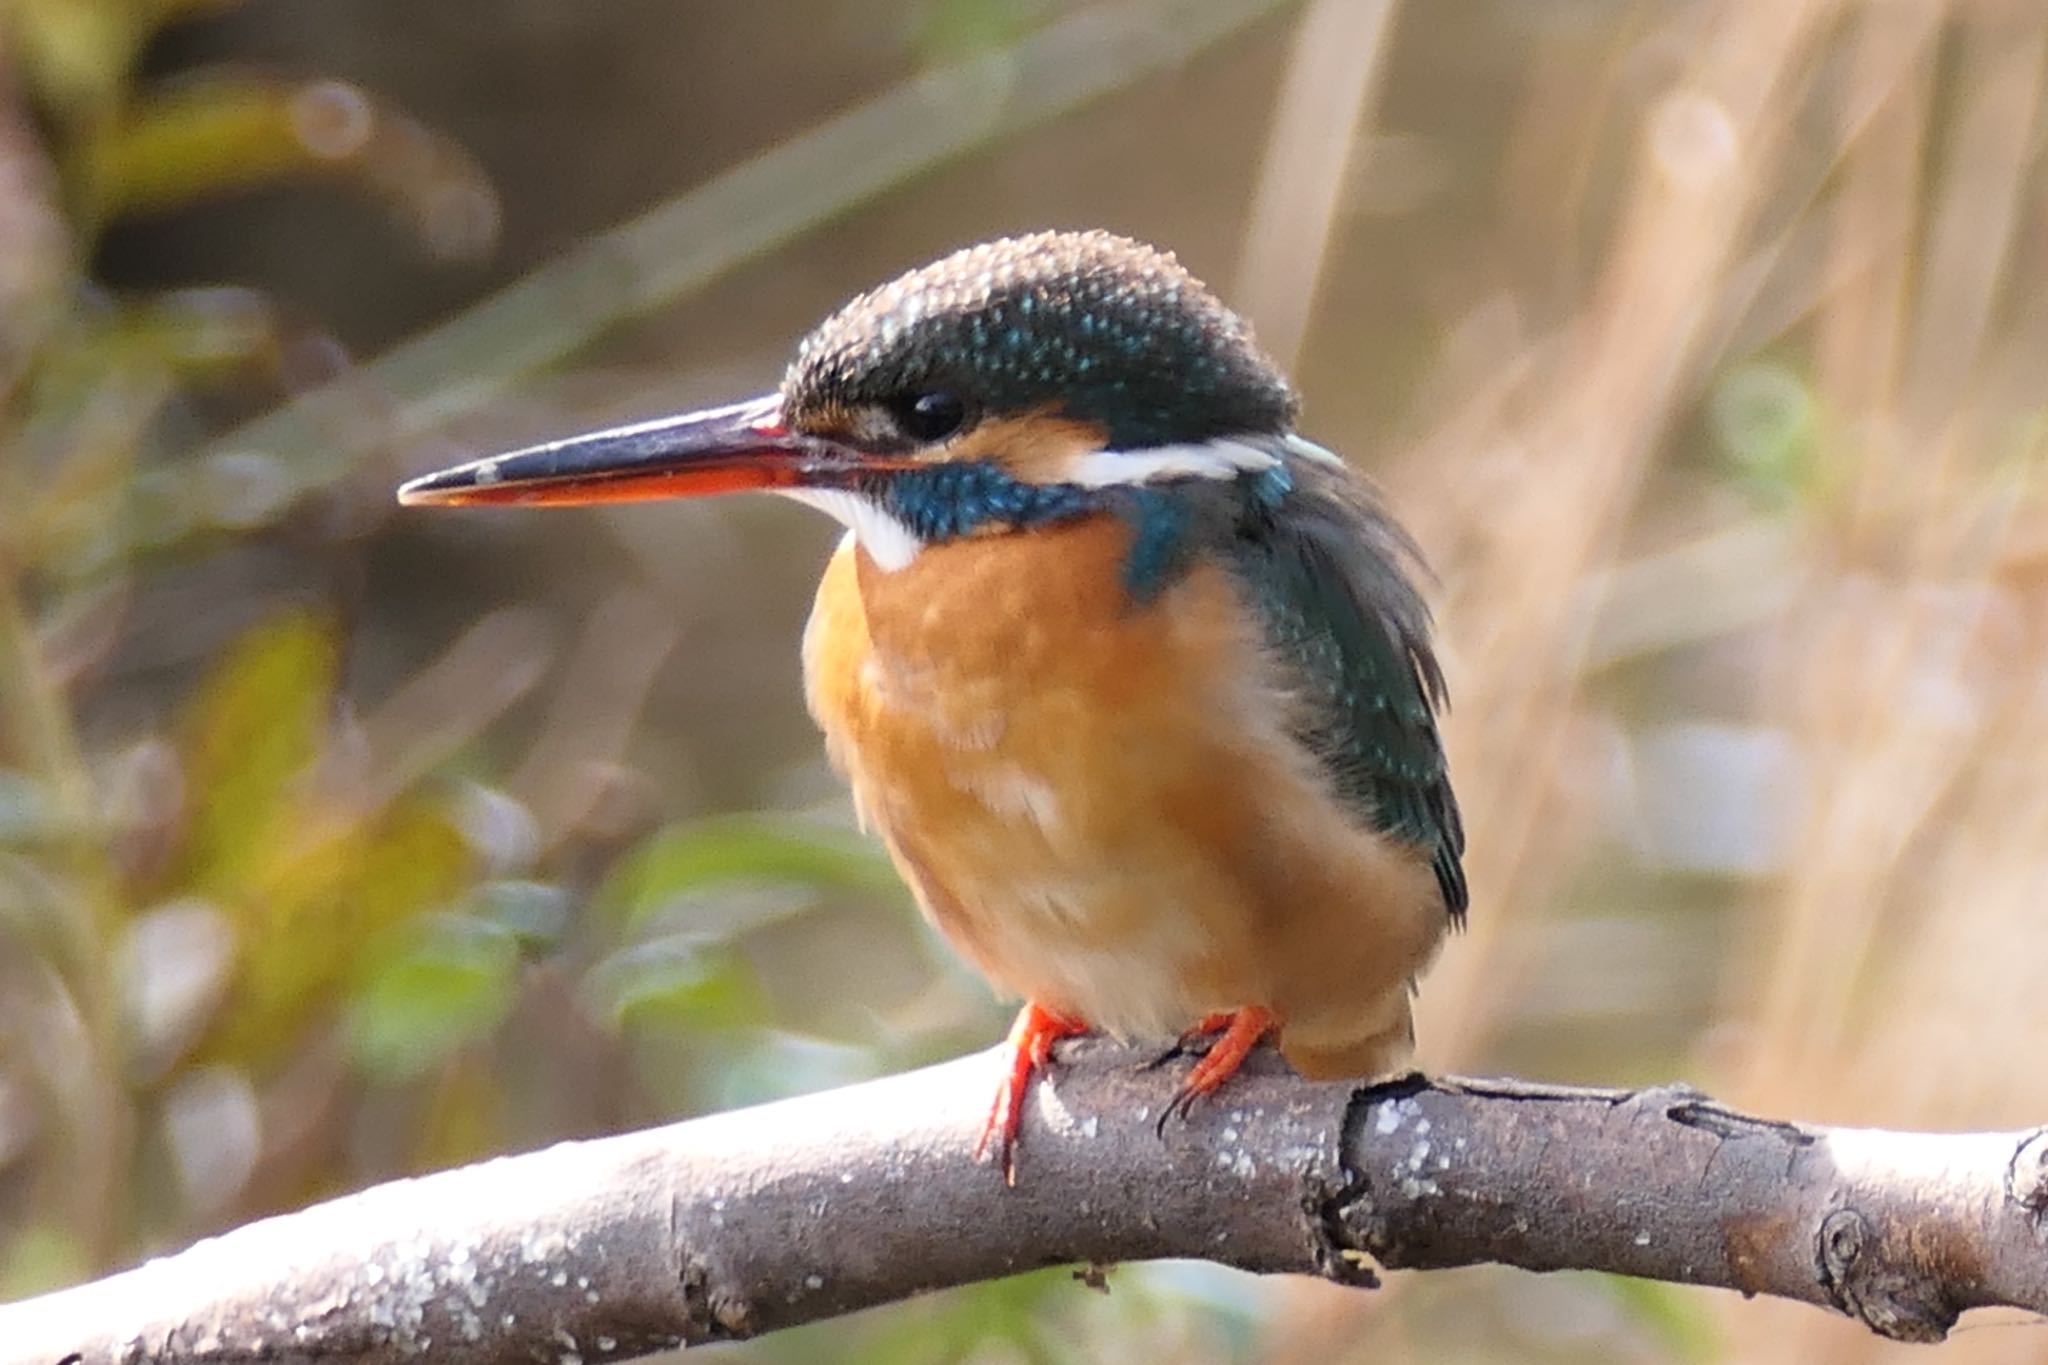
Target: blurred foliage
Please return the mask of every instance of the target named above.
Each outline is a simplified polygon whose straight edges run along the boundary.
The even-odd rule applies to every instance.
[[[1789,366],[1759,359],[1736,366],[1720,378],[1708,400],[1708,412],[1717,446],[1759,497],[1778,508],[1795,509],[1817,493],[1810,483],[1818,474],[1815,400],[1801,376]]]
[[[584,1044],[628,1057],[635,1039],[759,1035],[748,1047],[777,1048],[770,1002],[737,945],[748,921],[669,923],[678,900],[732,887],[792,886],[775,919],[845,896],[902,910],[902,897],[875,849],[830,825],[678,820],[607,847],[542,849],[531,813],[506,792],[421,771],[379,771],[349,686],[347,598],[317,585],[244,581],[241,601],[208,601],[161,619],[166,588],[266,541],[314,538],[320,555],[357,554],[352,528],[320,526],[336,507],[309,507],[255,455],[177,459],[176,447],[221,396],[241,405],[334,376],[346,360],[317,330],[289,327],[272,298],[242,286],[114,294],[89,269],[108,226],[318,178],[369,195],[439,255],[474,255],[495,232],[495,191],[459,146],[346,82],[217,71],[166,82],[140,74],[158,29],[213,6],[104,0],[23,0],[0,14],[20,103],[0,111],[0,171],[13,196],[0,220],[22,267],[2,280],[26,304],[0,320],[14,365],[4,392],[5,563],[0,922],[0,1186],[0,1296],[27,1293],[133,1257],[136,1250],[429,1158],[464,1159],[544,1132],[549,1120],[505,1123],[505,1085],[490,1062],[533,999],[563,983]],[[379,1121],[380,1092],[417,1110],[418,1137],[383,1159],[352,1152],[351,1127]],[[187,665],[153,677],[133,652],[159,622],[213,644],[168,643]],[[60,1056],[23,1051],[63,1020],[77,1033]],[[130,1195],[135,1182],[165,1168],[179,1176],[172,1197]],[[298,1113],[277,1123],[249,1116],[252,1099]],[[121,695],[149,700],[108,727]],[[235,1137],[256,1122],[255,1150]]]
[[[507,7],[492,0],[13,0],[0,7],[0,1298],[79,1278],[235,1222],[404,1172],[847,1081],[990,1041],[1004,1011],[926,932],[824,767],[795,690],[794,642],[827,529],[746,505],[553,517],[392,517],[396,478],[471,452],[771,383],[792,336],[845,294],[961,241],[1030,225],[1100,223],[1162,240],[1302,349],[1297,372],[1316,437],[1379,473],[1440,571],[1454,765],[1473,834],[1474,917],[1421,992],[1424,1061],[1619,1083],[1686,1075],[1761,1108],[1904,1127],[2038,1122],[2048,1091],[1983,1040],[2038,1031],[2048,946],[2036,909],[2047,841],[2048,520],[2039,501],[2048,339],[2048,18],[2034,5],[1700,3],[1398,5],[1386,58],[1318,47],[1319,23],[1258,22],[1123,95],[950,164],[877,167],[890,192],[851,210],[809,182],[844,159],[852,101],[862,138],[919,149],[920,77],[957,62],[977,96],[961,122],[1003,127],[1020,47],[1052,28],[1149,50],[1190,7],[1136,0],[783,0],[758,6]],[[1411,1275],[1368,1297],[1173,1265],[1112,1271],[1106,1298],[1051,1270],[727,1351],[774,1360],[1784,1360],[1877,1354],[1816,1315],[1593,1276]],[[2033,1335],[1968,1334],[1952,1354],[2031,1359]],[[394,368],[350,363],[425,322],[443,324]],[[280,405],[300,424],[292,456],[241,420]],[[1057,66],[1083,92],[1098,50],[1069,36]],[[657,203],[662,233],[592,237]],[[457,309],[514,280],[522,310]],[[637,257],[687,228],[688,261]],[[582,345],[573,377],[524,371]],[[662,317],[618,325],[641,287]],[[683,192],[722,174],[716,212]]]
[[[1045,0],[931,0],[916,31],[917,46],[927,60],[941,61],[1001,50],[1025,35],[1043,17],[1049,7]]]
[[[488,1037],[508,1014],[516,984],[520,945],[509,931],[487,920],[466,916],[449,916],[415,929],[406,942],[382,954],[356,996],[349,1038],[351,1055],[372,1076],[390,1080],[410,1079],[423,1074],[464,1047]]]

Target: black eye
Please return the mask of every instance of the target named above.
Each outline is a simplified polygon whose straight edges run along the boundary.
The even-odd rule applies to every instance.
[[[905,435],[922,444],[937,443],[957,433],[967,422],[968,412],[966,403],[955,394],[941,389],[903,395],[890,405],[892,415]]]

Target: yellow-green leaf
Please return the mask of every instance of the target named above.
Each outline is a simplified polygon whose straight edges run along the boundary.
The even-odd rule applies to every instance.
[[[291,786],[320,750],[332,705],[339,656],[333,623],[312,613],[291,613],[251,630],[229,649],[188,710],[184,749],[191,813],[181,877],[191,888],[211,894],[236,892],[277,849],[295,818]]]
[[[456,899],[471,871],[471,854],[458,829],[439,806],[414,797],[364,821],[339,818],[291,830],[238,895],[221,900],[237,927],[241,969],[219,1033],[203,1052],[203,1059],[230,1061],[256,1070],[300,1044],[309,1025],[338,1009],[342,995],[376,966],[378,946],[395,927]]]

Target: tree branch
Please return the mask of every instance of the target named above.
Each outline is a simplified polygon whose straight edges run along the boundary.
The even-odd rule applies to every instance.
[[[606,1361],[675,1345],[746,1336],[1041,1265],[1185,1257],[1372,1285],[1374,1265],[1425,1269],[1496,1261],[1537,1270],[1587,1268],[1794,1298],[1847,1313],[1887,1337],[1938,1340],[1966,1308],[2000,1304],[2048,1311],[2048,1131],[1938,1135],[1821,1128],[1745,1117],[1685,1088],[1603,1092],[1507,1082],[1446,1080],[1374,1087],[1302,1082],[1263,1051],[1217,1100],[1157,1130],[1178,1067],[1145,1070],[1146,1053],[1093,1038],[1063,1048],[1053,1081],[1034,1090],[1014,1189],[969,1153],[999,1065],[987,1054],[837,1091],[397,1182],[239,1230],[121,1275],[0,1310],[0,1362],[15,1365],[308,1360],[373,1365],[430,1356],[439,1362]]]

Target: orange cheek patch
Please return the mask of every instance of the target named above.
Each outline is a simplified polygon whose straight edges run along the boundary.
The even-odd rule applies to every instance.
[[[943,458],[950,463],[983,460],[996,464],[1020,482],[1050,484],[1068,481],[1074,460],[1102,449],[1107,434],[1096,425],[1043,411],[1028,414],[986,421],[944,451]]]

